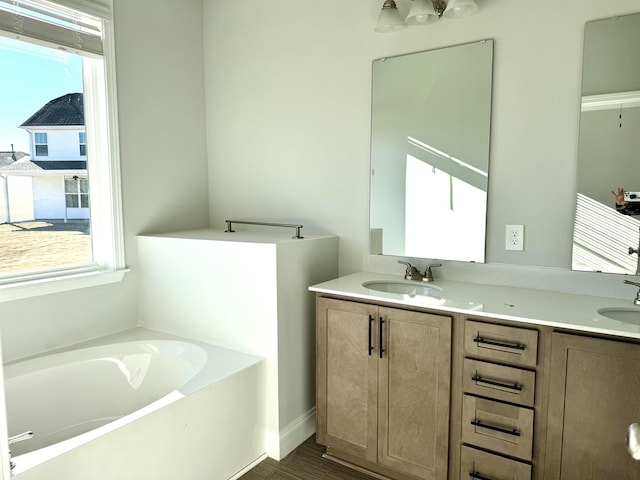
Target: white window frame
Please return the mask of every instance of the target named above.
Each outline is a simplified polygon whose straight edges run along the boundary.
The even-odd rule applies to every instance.
[[[83,55],[85,125],[87,144],[87,167],[90,185],[91,230],[93,262],[79,267],[62,267],[36,273],[20,272],[0,277],[0,302],[77,289],[121,281],[128,270],[125,265],[124,246],[124,232],[122,216],[116,89],[115,56],[112,20],[102,15],[102,39],[103,57],[82,52],[71,52]],[[22,38],[16,35],[10,35],[20,40],[43,44],[42,39]],[[55,3],[75,7],[74,0],[56,0]],[[79,9],[90,3],[78,2]]]
[[[79,155],[82,157],[86,157],[86,132],[79,132],[78,134],[79,148]],[[84,154],[83,151],[83,145],[84,147]]]
[[[64,179],[65,209],[74,208],[89,208],[83,205],[82,197],[86,195],[87,201],[90,197],[88,187],[88,182],[85,182],[87,186],[86,191],[83,191],[82,186],[83,180],[87,180],[87,176],[65,176]],[[76,192],[69,192],[67,189],[67,181],[73,181],[76,186]],[[67,203],[69,197],[75,197],[77,200],[77,206],[73,207],[69,207]]]
[[[34,149],[34,153],[36,157],[45,157],[49,156],[48,147],[48,136],[47,132],[33,132]],[[46,154],[38,154],[38,146],[42,146],[43,144],[46,148]],[[44,136],[44,143],[42,140],[42,136]]]

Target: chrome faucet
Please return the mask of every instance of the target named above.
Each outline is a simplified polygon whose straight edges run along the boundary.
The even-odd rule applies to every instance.
[[[439,264],[431,264],[426,267],[424,275],[414,266],[407,262],[399,260],[397,262],[406,266],[404,278],[408,280],[428,282],[433,282],[434,278],[432,270],[433,267],[439,267],[443,265]]]
[[[634,253],[638,255],[637,260],[636,272],[635,273],[636,275],[640,275],[640,234],[639,236],[639,243],[638,248],[629,247],[628,250],[628,254],[630,255],[634,254]]]
[[[636,292],[636,297],[634,300],[634,304],[636,305],[640,305],[640,283],[633,282],[628,280],[624,280],[623,283],[633,285],[639,287],[639,289],[637,293]]]

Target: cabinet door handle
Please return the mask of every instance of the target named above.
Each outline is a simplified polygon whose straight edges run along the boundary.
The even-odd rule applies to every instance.
[[[385,351],[383,347],[383,328],[384,320],[381,316],[380,318],[379,325],[379,343],[380,347],[379,352],[379,358],[383,358],[383,352]]]
[[[523,387],[518,384],[509,384],[497,381],[486,379],[478,375],[475,375],[471,377],[473,381],[490,385],[497,386],[518,391],[522,391]]]
[[[486,339],[480,336],[478,336],[472,340],[479,344],[484,344],[493,346],[497,346],[507,348],[518,350],[525,350],[525,345],[518,343],[514,343],[500,342],[492,340]]]
[[[489,477],[484,476],[479,473],[474,471],[475,472],[470,472],[469,475],[471,477],[480,480],[494,480]]]
[[[369,319],[368,340],[368,354],[370,357],[372,353],[374,348],[373,346],[372,337],[372,333],[373,323],[375,320],[373,315],[369,315]]]
[[[475,426],[488,429],[515,436],[521,436],[521,434],[518,430],[514,429],[509,430],[505,428],[499,427],[492,425],[486,424],[480,421],[476,420],[472,420],[470,423]]]

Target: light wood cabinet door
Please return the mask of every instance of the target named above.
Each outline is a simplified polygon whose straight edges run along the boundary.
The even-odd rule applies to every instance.
[[[442,316],[380,307],[379,318],[382,322],[381,337],[382,355],[380,359],[378,399],[379,450],[378,463],[399,472],[425,479],[447,479],[451,362],[451,318]]]
[[[640,479],[640,462],[632,459],[627,451],[625,438],[628,425],[640,421],[640,345],[617,341],[554,333],[552,337],[547,445],[547,465],[545,479],[582,480],[622,479],[627,480]]]
[[[346,457],[348,461],[390,478],[415,478],[427,480],[446,480],[448,475],[449,426],[451,379],[451,317],[402,310],[321,297],[317,302],[317,442],[326,446],[336,458]]]
[[[317,440],[320,444],[329,445],[346,453],[373,462],[377,460],[377,377],[379,360],[376,350],[378,340],[377,333],[377,306],[323,298],[318,301],[317,316]]]

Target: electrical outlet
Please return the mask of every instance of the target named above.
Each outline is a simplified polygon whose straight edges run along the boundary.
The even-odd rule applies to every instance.
[[[524,225],[506,225],[505,250],[511,250],[522,251],[524,246]]]

